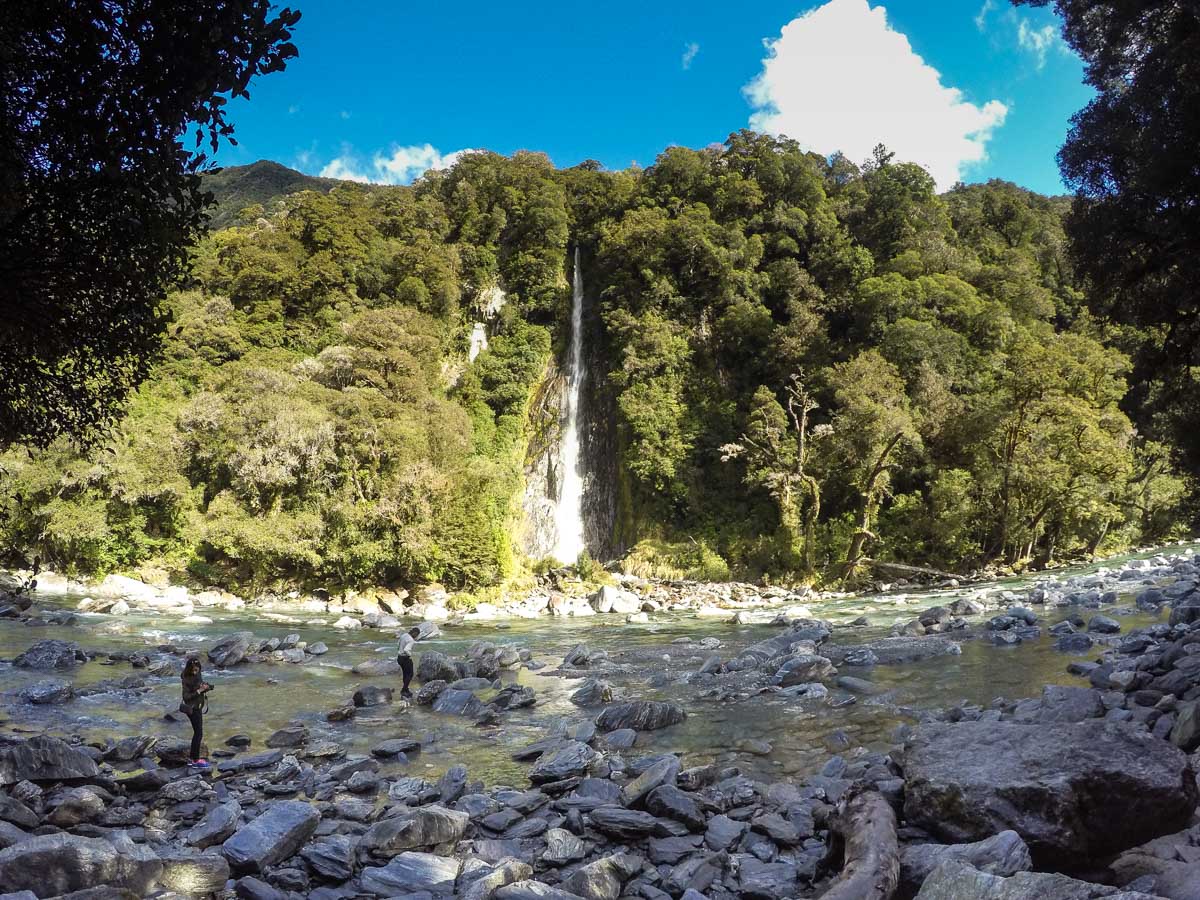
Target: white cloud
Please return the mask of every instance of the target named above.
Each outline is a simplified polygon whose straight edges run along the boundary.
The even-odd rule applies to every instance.
[[[425,172],[431,170],[442,170],[452,167],[463,155],[477,151],[468,147],[444,155],[430,144],[395,147],[389,153],[376,152],[368,166],[348,152],[334,159],[319,172],[321,176],[365,183],[396,184],[408,184]]]
[[[975,24],[978,30],[983,31],[985,30],[989,15],[996,7],[996,0],[984,0],[984,2],[974,19]]]
[[[1017,34],[1018,44],[1021,48],[1033,54],[1035,58],[1037,69],[1041,70],[1045,64],[1048,52],[1057,42],[1056,28],[1052,25],[1046,25],[1041,28],[1032,27],[1026,19],[1022,18],[1019,22]]]
[[[687,44],[681,59],[681,65],[684,70],[688,70],[699,51],[700,47],[698,43],[692,42]]]
[[[346,110],[341,110],[339,113],[340,118],[343,120],[349,120],[353,114]]]
[[[968,167],[985,159],[987,142],[1006,117],[1008,107],[994,99],[979,107],[967,100],[959,89],[942,83],[941,75],[913,50],[906,36],[890,28],[884,7],[871,8],[867,0],[833,0],[786,23],[779,38],[764,42],[768,51],[761,74],[744,89],[755,110],[749,121],[753,129],[793,137],[808,149],[827,154],[839,150],[856,162],[867,159],[875,145],[882,142],[901,159],[925,165],[943,190],[961,178]]]

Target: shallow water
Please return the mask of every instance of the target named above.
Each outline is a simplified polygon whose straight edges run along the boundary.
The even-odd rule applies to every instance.
[[[106,693],[56,706],[33,706],[18,698],[22,687],[48,677],[73,679],[78,686],[138,673],[126,662],[92,661],[67,674],[14,669],[9,660],[40,639],[61,638],[102,653],[137,650],[151,653],[162,644],[203,650],[229,632],[245,630],[264,638],[296,633],[306,642],[325,641],[330,652],[300,665],[260,663],[223,671],[206,667],[206,678],[215,685],[205,726],[208,745],[215,749],[236,732],[251,735],[258,750],[271,733],[294,719],[309,725],[312,742],[331,739],[360,754],[389,737],[416,736],[429,740],[424,751],[393,770],[435,776],[457,762],[466,764],[473,777],[492,783],[525,784],[528,764],[512,762],[511,751],[546,736],[559,720],[582,721],[594,715],[568,702],[580,681],[521,669],[502,676],[534,687],[539,701],[533,708],[503,713],[500,726],[480,728],[420,707],[363,709],[350,723],[328,723],[324,713],[349,701],[354,689],[363,682],[399,687],[399,677],[361,678],[349,668],[370,658],[391,658],[395,646],[391,634],[370,629],[342,632],[308,614],[285,616],[203,610],[213,624],[184,624],[172,616],[79,614],[76,625],[36,627],[0,620],[0,692],[5,704],[3,731],[77,733],[93,741],[136,734],[188,737],[188,724],[165,721],[164,713],[178,707],[179,677],[148,677],[153,689],[144,694]],[[660,750],[686,751],[689,766],[721,759],[763,777],[812,772],[832,753],[859,746],[883,747],[898,724],[915,721],[915,711],[964,703],[987,705],[996,699],[1035,696],[1046,683],[1081,683],[1065,671],[1072,657],[1052,650],[1052,635],[1014,647],[993,647],[980,640],[964,639],[962,655],[903,665],[843,671],[873,681],[888,692],[839,709],[822,703],[766,695],[722,704],[699,696],[712,685],[682,683],[713,652],[671,643],[677,638],[719,638],[724,659],[778,632],[769,625],[738,626],[685,614],[663,614],[642,625],[626,624],[617,616],[479,623],[444,629],[443,636],[418,646],[460,657],[476,639],[529,648],[548,673],[577,642],[608,651],[619,670],[605,674],[622,698],[677,699],[690,713],[686,723],[658,733],[641,735],[633,755]],[[834,643],[853,644],[889,635],[892,624],[912,619],[919,610],[960,597],[1026,590],[1037,582],[1058,581],[1118,566],[1130,556],[1098,564],[949,590],[848,597],[807,604],[814,616],[835,622]],[[1132,611],[1131,594],[1143,587],[1136,581],[1116,587],[1129,592],[1105,612],[1119,616],[1126,631],[1155,619]],[[1045,626],[1076,613],[1088,616],[1096,611],[1064,607],[1044,610]],[[767,740],[774,749],[762,757],[737,748],[740,741]],[[37,598],[38,605],[74,607],[78,597]],[[871,625],[850,628],[848,622],[865,614]],[[1147,553],[1194,551],[1200,544]],[[669,684],[653,688],[651,681],[666,674]],[[832,699],[849,696],[831,687]]]

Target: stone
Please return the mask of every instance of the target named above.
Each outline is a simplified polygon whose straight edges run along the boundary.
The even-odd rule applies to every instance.
[[[747,831],[749,826],[743,822],[738,822],[722,814],[715,816],[709,820],[704,838],[705,845],[714,851],[723,851],[728,849],[738,842]]]
[[[292,724],[276,731],[266,739],[266,746],[270,748],[295,748],[300,747],[307,743],[309,735],[308,729],[304,726],[299,724]]]
[[[898,636],[873,641],[854,647],[840,647],[824,646],[821,653],[837,665],[863,665],[868,663],[853,661],[852,653],[862,656],[869,654],[871,660],[870,665],[893,665],[949,655],[960,655],[962,651],[959,643],[942,636]]]
[[[668,785],[674,786],[676,778],[681,769],[680,760],[672,755],[652,765],[622,788],[620,794],[621,803],[626,806],[633,806],[639,803],[642,799],[661,786]]]
[[[686,714],[680,705],[665,702],[640,700],[609,706],[595,720],[597,729],[604,732],[628,728],[637,731],[652,731],[678,724],[686,719]]]
[[[362,851],[385,857],[392,857],[407,850],[432,848],[442,844],[454,843],[462,839],[470,820],[468,814],[438,805],[429,805],[405,811],[394,817],[382,820],[372,825],[362,837],[359,846]]]
[[[655,816],[672,819],[682,823],[692,832],[704,832],[706,825],[705,815],[692,795],[679,789],[671,784],[663,784],[652,791],[645,799],[646,810]]]
[[[45,736],[36,736],[0,751],[0,785],[8,785],[23,781],[64,781],[93,778],[100,772],[92,757],[56,738]]]
[[[642,868],[642,858],[626,853],[614,853],[579,868],[561,884],[564,889],[588,900],[617,900],[621,896],[624,884]]]
[[[772,678],[772,683],[784,687],[821,681],[837,674],[830,660],[822,656],[812,654],[800,653],[785,660]]]
[[[432,705],[432,710],[439,713],[474,719],[484,711],[484,704],[472,692],[448,688],[440,693]]]
[[[243,631],[226,636],[211,647],[207,652],[208,659],[217,666],[221,668],[230,668],[244,661],[249,652],[252,645],[256,645],[257,641],[252,633]]]
[[[157,884],[158,889],[187,896],[211,896],[223,891],[230,876],[230,868],[226,859],[218,854],[200,854],[174,851],[160,856],[163,868]]]
[[[1004,831],[975,843],[945,845],[933,844],[914,844],[903,847],[901,851],[901,882],[915,892],[934,869],[947,860],[958,860],[986,873],[1005,877],[1033,869],[1028,847],[1015,831]]]
[[[239,900],[290,900],[287,894],[258,879],[251,876],[247,876],[237,880],[235,893]]]
[[[381,706],[392,702],[393,688],[365,685],[358,688],[353,694],[353,705],[358,708]]]
[[[571,777],[580,777],[587,773],[590,766],[599,758],[598,754],[585,744],[577,741],[568,741],[558,749],[544,754],[535,762],[529,773],[532,784],[544,784],[562,780]]]
[[[65,791],[60,797],[58,804],[46,819],[51,824],[61,828],[70,828],[85,822],[91,822],[105,811],[105,802],[95,791],[86,787],[77,787]]]
[[[185,834],[185,841],[192,846],[203,849],[221,844],[234,834],[236,830],[242,814],[242,808],[236,800],[230,800],[214,807],[195,825]]]
[[[12,892],[30,890],[40,897],[52,897],[103,885],[131,892],[135,896],[147,896],[163,871],[163,864],[150,849],[127,840],[117,845],[106,840],[62,833],[31,837],[0,851],[0,889]]]
[[[428,651],[421,654],[417,665],[416,676],[423,683],[437,681],[454,682],[461,677],[460,671],[448,657],[438,651]]]
[[[615,806],[602,806],[591,811],[589,817],[592,827],[604,834],[619,840],[638,840],[656,832],[659,828],[658,820],[652,815],[648,813]]]
[[[393,659],[374,659],[355,665],[352,669],[353,674],[364,677],[372,678],[397,675],[401,671],[399,663]]]
[[[35,828],[40,824],[40,819],[27,805],[16,798],[0,793],[0,821],[7,822],[25,828]]]
[[[1176,711],[1176,717],[1169,734],[1170,742],[1185,752],[1190,753],[1200,747],[1200,702],[1193,700],[1179,705]]]
[[[1087,626],[1089,632],[1104,634],[1115,634],[1121,631],[1121,626],[1118,621],[1108,616],[1096,614],[1090,619]]]
[[[460,885],[459,896],[464,900],[490,900],[497,890],[508,885],[529,879],[533,873],[532,867],[527,863],[514,859],[505,859],[494,865],[490,871],[473,881],[464,888]],[[463,879],[467,878],[464,872]]]
[[[382,867],[365,867],[360,875],[363,889],[382,897],[400,897],[427,891],[436,894],[452,895],[462,862],[454,858],[410,851],[399,854]]]
[[[527,880],[514,883],[498,889],[494,894],[495,900],[582,900],[579,896],[536,880]]]
[[[1098,900],[1103,897],[1112,900],[1162,900],[1151,895],[1076,880],[1060,874],[1021,872],[1007,878],[982,872],[960,861],[948,860],[937,867],[924,882],[915,900]]]
[[[12,664],[18,668],[40,670],[61,669],[72,668],[87,661],[87,657],[77,643],[60,640],[44,640],[38,642],[16,657]]]
[[[786,862],[767,863],[751,856],[740,857],[739,872],[739,896],[751,900],[777,900],[781,898],[794,896],[797,882],[797,870],[794,864]]]
[[[613,700],[613,692],[611,684],[603,679],[595,678],[586,678],[578,689],[571,694],[570,699],[573,704],[585,708],[596,707]]]
[[[1038,865],[1081,865],[1083,861],[1108,856],[1184,826],[1196,805],[1197,787],[1186,756],[1174,746],[1125,725],[1096,720],[1082,722],[1024,725],[1005,722],[967,722],[923,725],[906,745],[900,760],[905,780],[905,820],[953,843],[977,841],[1006,830],[1014,830],[1027,842]]]
[[[587,854],[587,847],[582,840],[570,832],[560,828],[551,828],[545,832],[544,837],[546,848],[541,857],[542,862],[548,865],[559,866],[584,859]]]
[[[51,705],[65,703],[72,699],[74,693],[72,684],[67,681],[56,679],[44,679],[28,685],[20,690],[19,695],[24,701],[37,705]]]
[[[335,883],[345,882],[353,876],[355,852],[355,845],[351,838],[344,834],[335,834],[308,844],[299,853],[314,874],[323,879]]]
[[[693,854],[700,850],[702,843],[702,837],[698,835],[690,835],[681,837],[649,838],[647,845],[650,861],[656,865],[676,865],[684,858]]]
[[[1037,716],[1039,722],[1078,722],[1103,716],[1105,711],[1098,691],[1084,687],[1053,685],[1046,685],[1043,690],[1042,705]]]
[[[390,758],[421,750],[421,745],[419,741],[408,738],[397,738],[384,741],[372,748],[371,754],[380,758]]]
[[[283,801],[268,805],[265,812],[236,831],[222,846],[222,852],[237,873],[259,873],[293,855],[312,836],[321,818],[320,812],[312,805],[299,801]]]

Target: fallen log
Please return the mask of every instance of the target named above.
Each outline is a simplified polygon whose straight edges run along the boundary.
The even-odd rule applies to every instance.
[[[831,821],[831,829],[843,848],[843,866],[827,892],[822,895],[822,900],[891,900],[899,885],[900,864],[895,812],[882,794],[873,790],[863,790],[851,794]]]
[[[889,573],[902,577],[915,577],[945,580],[955,579],[960,581],[964,580],[964,576],[932,569],[897,563],[867,559],[861,561],[872,569],[885,574]]]

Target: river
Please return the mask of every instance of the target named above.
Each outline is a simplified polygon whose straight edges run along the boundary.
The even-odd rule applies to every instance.
[[[720,760],[770,778],[815,772],[831,754],[857,747],[884,748],[898,725],[915,722],[920,710],[1038,695],[1046,683],[1081,683],[1065,670],[1071,659],[1098,657],[1099,647],[1077,658],[1054,650],[1052,634],[1012,647],[995,647],[972,636],[962,640],[962,653],[905,665],[852,670],[887,690],[845,706],[762,695],[722,703],[702,696],[712,685],[685,680],[714,652],[725,658],[779,631],[770,625],[741,625],[678,614],[654,615],[648,624],[626,624],[621,616],[480,623],[444,628],[442,636],[417,645],[459,657],[478,639],[528,649],[545,669],[506,671],[502,679],[528,685],[538,693],[535,707],[503,713],[500,725],[482,727],[420,707],[397,705],[362,710],[351,722],[329,723],[325,712],[349,702],[356,686],[367,683],[398,687],[398,677],[363,678],[350,668],[372,658],[391,658],[395,641],[389,633],[368,629],[343,631],[332,628],[333,618],[246,611],[205,610],[213,624],[186,624],[167,615],[78,613],[75,624],[32,626],[11,620],[0,621],[0,694],[5,701],[6,732],[78,734],[91,741],[137,734],[187,737],[188,724],[163,718],[179,704],[179,676],[147,677],[148,692],[101,693],[59,705],[34,706],[20,699],[21,688],[48,677],[71,678],[77,687],[138,673],[125,661],[105,660],[105,653],[139,651],[152,655],[162,646],[201,650],[233,631],[251,631],[261,638],[298,634],[303,641],[327,643],[330,652],[301,664],[257,663],[222,671],[206,665],[206,678],[215,685],[206,722],[206,741],[215,750],[232,734],[248,734],[258,749],[272,732],[297,719],[309,727],[312,741],[335,741],[352,753],[364,753],[389,737],[420,737],[426,746],[406,764],[391,763],[392,770],[429,777],[459,762],[488,783],[525,784],[527,766],[510,759],[512,751],[544,737],[563,722],[581,722],[595,715],[569,702],[580,680],[550,674],[578,642],[609,653],[617,668],[605,674],[620,698],[675,700],[690,713],[685,723],[665,731],[640,735],[634,752],[685,751],[690,766]],[[965,596],[1017,602],[1037,583],[1082,581],[1133,560],[1200,549],[1194,544],[1106,560],[1092,565],[952,589],[844,597],[808,604],[813,616],[835,623],[834,644],[855,644],[889,635],[893,624],[913,619],[918,611]],[[67,639],[102,655],[68,673],[31,672],[13,667],[11,659],[38,640]],[[1154,621],[1157,615],[1136,610],[1131,598],[1144,582],[1117,582],[1118,600],[1103,609],[1121,620],[1124,631]],[[1077,613],[1089,617],[1095,609],[1037,607],[1045,626]],[[35,608],[75,608],[78,596],[35,597]],[[722,647],[713,651],[698,648],[702,638],[718,638]],[[831,686],[830,701],[851,696]],[[848,624],[862,615],[870,622],[865,627]],[[768,741],[770,752],[748,744]],[[976,627],[994,612],[972,621]]]

